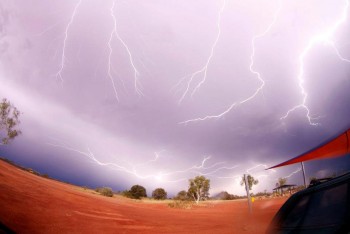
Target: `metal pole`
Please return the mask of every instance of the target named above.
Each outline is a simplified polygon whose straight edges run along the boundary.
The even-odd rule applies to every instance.
[[[247,175],[245,174],[244,173],[245,188],[246,188],[248,203],[249,208],[249,212],[252,213],[252,208],[251,199],[249,191],[249,187]]]
[[[301,162],[302,170],[303,174],[304,186],[306,189],[306,181],[305,170],[303,162]]]

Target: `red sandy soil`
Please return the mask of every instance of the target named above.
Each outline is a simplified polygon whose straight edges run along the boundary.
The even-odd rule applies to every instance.
[[[215,202],[216,201],[206,202],[199,206],[195,206],[191,209],[170,208],[166,202],[156,202],[138,201],[116,196],[112,198],[100,196],[91,190],[84,190],[83,188],[44,178],[22,170],[14,166],[0,160],[0,222],[8,228],[19,233],[193,233],[213,233],[217,234],[232,233],[265,233],[268,226],[274,215],[286,199],[286,198],[257,200],[253,204],[253,213],[249,215],[247,202],[243,200]]]

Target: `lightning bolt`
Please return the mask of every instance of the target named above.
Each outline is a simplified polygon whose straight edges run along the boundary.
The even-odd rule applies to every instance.
[[[157,162],[160,156],[160,153],[164,152],[166,150],[162,150],[158,152],[154,152],[154,158],[146,162],[138,164],[134,166],[131,166],[135,169],[139,167],[143,167],[144,166],[152,163]]]
[[[171,175],[180,173],[184,173],[189,172],[200,175],[210,175],[215,173],[221,170],[228,170],[236,168],[238,166],[226,167],[227,166],[217,167],[220,165],[225,164],[225,162],[217,162],[210,166],[205,166],[205,164],[211,157],[212,156],[207,156],[206,158],[205,156],[200,165],[195,165],[191,167],[184,170],[180,170],[171,172],[164,175]],[[210,169],[214,169],[213,171],[205,172],[200,172],[200,170],[208,170]]]
[[[117,21],[115,16],[113,12],[115,7],[115,0],[111,9],[112,13],[111,14],[113,18],[114,22],[114,29],[112,33],[111,37],[115,35],[117,38],[121,43],[125,49],[128,55],[130,64],[133,70],[134,74],[134,88],[136,92],[139,96],[144,96],[143,92],[142,91],[142,87],[140,82],[139,79],[140,74],[138,70],[135,65],[134,59],[130,50],[128,46],[125,42],[121,37],[118,32],[117,27]],[[110,42],[109,45],[110,47]]]
[[[332,46],[332,47],[334,50],[339,59],[343,61],[344,62],[350,63],[350,60],[343,57],[340,53],[334,42],[329,42],[329,45]]]
[[[283,178],[286,178],[284,179],[289,178],[295,174],[301,171],[303,169],[301,167],[299,168],[295,171],[288,175]]]
[[[87,152],[85,151],[79,150],[66,145],[62,145],[51,143],[46,143],[49,145],[53,147],[62,148],[69,151],[75,152],[89,158],[90,159],[95,163],[98,165],[102,166],[106,166],[118,171],[120,171],[133,175],[138,178],[141,179],[148,179],[152,178],[156,180],[159,175],[160,174],[154,175],[140,175],[137,171],[135,167],[130,168],[120,165],[116,163],[108,162],[103,162],[97,159],[93,153],[89,148],[87,148]]]
[[[63,81],[62,72],[63,72],[66,60],[65,52],[66,50],[66,45],[68,38],[68,32],[73,22],[76,15],[77,10],[79,7],[82,1],[83,0],[79,0],[74,9],[69,22],[65,30],[65,34],[63,42],[63,47],[62,51],[60,67],[57,73],[56,72],[56,77],[60,79],[63,84],[64,79]]]
[[[264,167],[262,168],[266,169],[269,167],[265,164],[260,164],[256,165],[246,170],[247,173],[249,173],[254,170],[260,167]],[[272,169],[269,170],[275,172],[277,171],[273,169]]]
[[[290,114],[298,109],[304,109],[306,112],[306,117],[310,125],[316,126],[319,123],[313,122],[314,118],[310,115],[310,110],[306,104],[307,100],[308,94],[304,86],[304,70],[305,58],[313,47],[318,44],[326,44],[331,46],[335,51],[340,60],[347,62],[350,62],[350,60],[346,59],[341,56],[332,39],[333,35],[341,24],[345,22],[349,6],[349,0],[347,0],[343,12],[342,17],[330,28],[322,34],[317,35],[312,37],[302,52],[299,57],[299,65],[300,63],[299,71],[297,79],[298,79],[298,84],[300,88],[302,97],[302,102],[298,105],[295,106],[289,110],[288,110],[286,114],[279,119],[284,121]]]
[[[101,166],[110,166],[116,169],[117,170],[123,171],[128,173],[133,174],[133,171],[129,170],[125,167],[122,166],[115,163],[104,163],[96,159],[96,158],[89,148],[88,147],[87,152],[73,148],[63,143],[59,144],[49,143],[45,143],[48,145],[58,148],[62,148],[69,151],[75,152],[87,157],[97,164]]]
[[[226,2],[226,0],[224,0],[219,12],[218,16],[217,25],[218,32],[210,51],[210,54],[204,66],[199,70],[191,74],[191,75],[187,83],[187,86],[185,91],[177,103],[181,104],[181,103],[188,93],[192,82],[197,75],[202,74],[203,74],[201,81],[200,81],[194,89],[191,94],[192,98],[195,93],[205,81],[206,81],[208,68],[214,54],[214,51],[219,40],[221,32],[221,20],[222,14],[225,8]],[[181,82],[182,84],[183,79],[181,79],[179,83],[175,86],[178,86]],[[189,76],[185,76],[185,78],[187,77]]]
[[[246,172],[246,173],[250,174],[248,173],[251,173],[251,171],[255,171],[259,168],[262,168],[257,171],[260,172],[261,172],[261,169],[264,170],[268,168],[269,167],[265,164],[258,164],[252,167],[247,169]],[[268,177],[270,175],[264,174],[260,174],[262,175],[259,175],[255,178],[259,179],[264,177]],[[269,170],[274,173],[277,171],[273,169]]]
[[[99,160],[89,148],[85,151],[74,148],[65,143],[54,138],[50,138],[60,143],[46,143],[46,144],[56,148],[60,148],[77,153],[86,157],[90,159],[94,163],[100,166],[105,166],[117,171],[121,171],[134,176],[140,179],[155,179],[159,181],[170,182],[178,182],[183,181],[188,179],[182,178],[174,180],[165,180],[162,178],[178,174],[182,174],[187,172],[192,173],[203,175],[210,175],[215,173],[221,170],[227,170],[232,169],[238,166],[228,167],[217,167],[225,162],[219,162],[214,164],[210,166],[205,166],[206,161],[210,159],[210,156],[203,159],[200,165],[195,165],[184,170],[181,170],[169,172],[160,172],[156,174],[142,175],[137,171],[137,167],[144,165],[149,164],[158,160],[160,152],[155,152],[155,156],[154,159],[147,162],[138,164],[134,166],[128,167],[116,163],[110,162],[103,162]],[[215,168],[211,171],[202,173],[200,170],[207,170]]]
[[[63,23],[63,20],[60,21],[55,23],[48,27],[42,31],[35,34],[34,36],[39,36],[37,37],[42,36],[59,25]]]
[[[226,167],[220,167],[215,169],[215,170],[208,172],[205,173],[201,172],[194,172],[200,175],[206,176],[211,175],[223,170],[230,170],[234,169],[238,167],[238,165],[233,165],[235,166],[228,167],[224,166]]]
[[[116,36],[117,32],[117,25],[116,18],[114,14],[115,1],[113,1],[113,4],[110,10],[111,16],[113,19],[114,26],[109,39],[108,44],[109,51],[108,62],[108,77],[110,78],[115,95],[115,97],[119,103],[119,98],[118,94],[113,77],[112,72],[111,59],[113,51],[111,44],[114,36]]]
[[[281,1],[279,5],[279,6],[275,13],[272,21],[268,26],[263,32],[259,34],[254,36],[251,41],[251,44],[252,52],[250,56],[250,62],[249,69],[252,74],[254,74],[261,84],[256,90],[253,94],[245,99],[238,102],[235,102],[228,107],[227,109],[220,113],[216,115],[209,115],[204,117],[192,119],[180,122],[179,124],[185,124],[193,122],[209,120],[210,119],[216,119],[220,118],[224,116],[238,106],[250,101],[256,97],[263,89],[265,85],[265,81],[263,80],[261,75],[258,71],[254,70],[254,62],[256,47],[255,49],[256,40],[257,40],[263,37],[269,33],[272,27],[273,27],[277,20],[277,18],[281,8]]]

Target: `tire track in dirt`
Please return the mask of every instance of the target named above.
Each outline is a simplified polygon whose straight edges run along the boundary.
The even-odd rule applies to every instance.
[[[98,214],[92,214],[96,212],[87,213],[85,212],[77,211],[73,211],[77,214],[85,216],[94,218],[103,219],[119,221],[124,221],[130,223],[130,222],[134,222],[134,220],[126,218],[121,218],[122,215],[118,214],[114,214],[101,212],[98,212],[96,213]],[[104,214],[106,215],[99,215],[98,213]],[[119,217],[114,217],[117,216]]]

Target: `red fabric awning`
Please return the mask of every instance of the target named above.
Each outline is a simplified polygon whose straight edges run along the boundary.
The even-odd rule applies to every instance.
[[[350,140],[349,142],[350,136],[350,129],[348,129],[348,130],[335,138],[301,155],[284,162],[269,168],[268,169],[284,166],[292,164],[306,161],[319,159],[332,158],[342,156],[348,153],[350,153]]]

